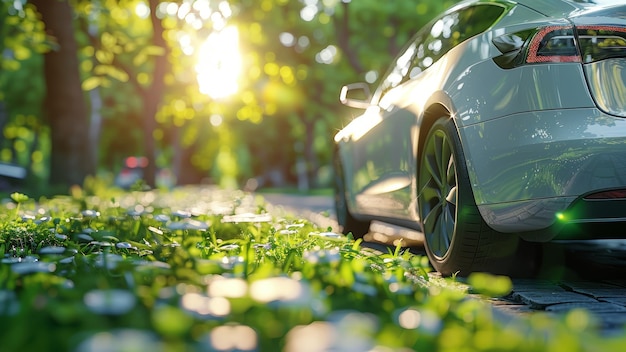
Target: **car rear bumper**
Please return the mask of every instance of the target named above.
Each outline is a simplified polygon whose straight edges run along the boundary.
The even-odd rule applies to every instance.
[[[607,115],[596,109],[586,108],[530,112],[512,115],[461,128],[460,133],[466,156],[470,178],[476,202],[485,221],[494,229],[503,232],[523,232],[545,229],[555,225],[558,215],[570,207],[581,195],[600,190],[626,188],[626,119]],[[586,222],[593,222],[593,218],[588,218]],[[623,212],[626,219],[626,207]]]
[[[626,238],[626,199],[589,200],[582,197],[572,200],[568,197],[557,199],[546,199],[517,202],[513,205],[481,205],[479,209],[486,222],[493,228],[499,231],[518,234],[526,240],[543,242],[555,239],[597,239]]]

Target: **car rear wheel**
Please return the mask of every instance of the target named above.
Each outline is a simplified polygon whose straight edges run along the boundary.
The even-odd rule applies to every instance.
[[[463,152],[453,121],[446,117],[436,121],[426,138],[418,173],[418,201],[419,213],[425,238],[425,249],[433,267],[444,275],[457,274],[463,276],[476,271],[484,271],[502,274],[506,274],[516,253],[519,240],[518,236],[498,233],[487,226],[481,216],[475,203],[469,180]]]
[[[337,155],[334,160],[335,179],[334,188],[335,186],[334,197],[336,216],[338,223],[346,234],[351,233],[354,239],[364,238],[362,237],[369,232],[370,221],[365,221],[359,220],[353,217],[348,208],[346,197],[345,181],[343,175],[341,161]]]

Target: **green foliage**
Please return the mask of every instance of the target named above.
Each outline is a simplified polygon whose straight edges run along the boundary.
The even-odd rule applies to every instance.
[[[241,192],[229,192],[214,188],[182,188],[169,192],[121,192],[103,187],[99,180],[90,180],[84,188],[74,188],[70,195],[35,201],[17,193],[14,198],[21,206],[19,220],[14,222],[15,202],[4,203],[8,211],[0,211],[0,335],[2,351],[109,350],[300,351],[310,347],[316,350],[539,351],[550,350],[565,351],[618,350],[626,342],[622,336],[605,337],[595,334],[593,315],[577,309],[557,318],[537,313],[527,318],[499,320],[485,301],[466,297],[467,286],[430,275],[426,259],[397,248],[384,255],[366,251],[359,244],[341,235],[320,229],[307,221],[289,216],[279,218],[267,213],[262,200]],[[470,285],[500,287],[495,294],[502,294],[508,279],[479,274],[470,278]]]
[[[29,197],[23,194],[16,192],[15,192],[11,194],[10,197],[17,205],[15,210],[16,216],[19,212],[20,204],[29,200]]]
[[[28,200],[29,200],[29,197],[27,195],[16,192],[11,194],[11,199],[17,203],[19,204]]]
[[[21,62],[27,60],[35,53],[41,53],[47,51],[50,43],[48,41],[44,29],[43,24],[38,17],[37,13],[33,6],[29,3],[24,4],[20,1],[0,0],[0,49],[4,55],[0,61],[0,72],[7,71],[15,71],[21,69]]]
[[[49,49],[50,43],[44,32],[43,26],[32,5],[16,1],[1,0],[0,5],[0,51],[2,55],[0,62],[0,127],[3,131],[0,135],[0,161],[16,163],[29,169],[30,175],[45,176],[44,160],[46,152],[39,138],[47,136],[40,121],[37,117],[40,113],[40,106],[44,93],[43,77],[40,70],[42,63],[42,58],[41,54]]]

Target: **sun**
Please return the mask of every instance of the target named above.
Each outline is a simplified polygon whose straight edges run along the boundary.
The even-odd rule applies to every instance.
[[[239,34],[236,27],[226,27],[220,31],[212,33],[206,40],[199,49],[198,56],[198,61],[196,66],[197,78],[201,93],[205,94],[214,99],[225,98],[236,93],[239,88],[238,82],[242,69],[242,58],[239,49]]]

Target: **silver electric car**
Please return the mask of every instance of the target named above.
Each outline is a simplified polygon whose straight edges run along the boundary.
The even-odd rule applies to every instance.
[[[520,244],[561,239],[626,238],[626,5],[625,1],[563,0],[472,0],[460,3],[433,20],[417,32],[397,57],[372,94],[366,84],[358,83],[342,87],[340,99],[344,104],[365,110],[335,135],[336,207],[339,223],[357,238],[367,233],[371,220],[380,220],[424,232],[426,252],[434,268],[445,275],[457,273],[463,275],[476,271],[506,272],[516,266]]]

